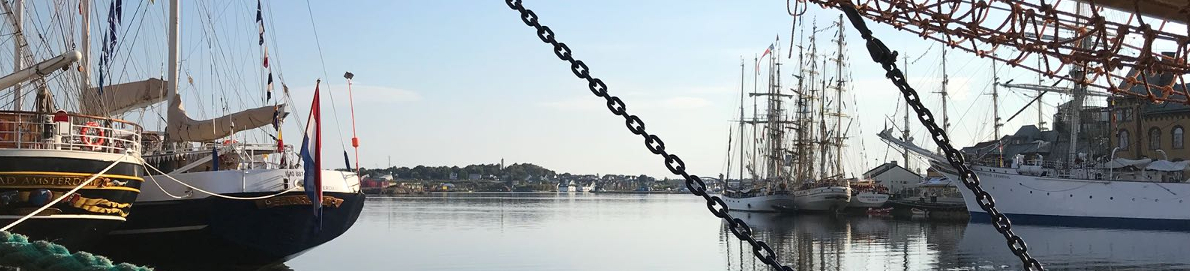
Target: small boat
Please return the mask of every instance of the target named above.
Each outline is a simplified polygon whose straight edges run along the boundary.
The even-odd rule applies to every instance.
[[[855,182],[851,185],[852,193],[852,197],[848,207],[864,209],[884,207],[890,198],[890,195],[887,188],[881,185],[871,181]]]

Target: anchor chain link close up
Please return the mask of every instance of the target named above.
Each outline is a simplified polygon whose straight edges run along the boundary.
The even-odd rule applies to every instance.
[[[756,240],[752,235],[752,230],[744,221],[731,215],[726,203],[722,198],[708,194],[706,184],[698,176],[689,174],[686,170],[685,164],[678,156],[667,151],[664,143],[657,135],[646,132],[644,123],[638,116],[629,114],[623,101],[618,97],[608,94],[607,87],[603,81],[590,75],[590,71],[587,65],[582,61],[574,58],[570,49],[566,44],[556,40],[554,32],[547,26],[541,25],[536,14],[523,6],[521,0],[506,0],[507,5],[512,9],[520,13],[522,21],[527,25],[536,29],[538,37],[544,42],[553,46],[553,51],[558,58],[569,63],[575,76],[588,82],[588,87],[593,94],[606,100],[607,107],[613,114],[623,117],[629,131],[642,137],[647,148],[651,152],[664,158],[665,165],[671,173],[682,176],[690,192],[705,199],[707,207],[711,213],[727,222],[730,232],[741,240],[748,242],[755,257],[776,270],[794,270],[793,268],[780,264],[773,249],[766,242]]]
[[[933,114],[923,105],[917,92],[908,83],[903,73],[896,65],[897,53],[890,50],[880,39],[873,37],[859,13],[853,5],[839,5],[848,17],[855,29],[859,31],[873,60],[881,65],[886,72],[886,77],[890,79],[903,95],[908,105],[916,112],[921,123],[930,133],[934,142],[942,149],[951,167],[957,170],[961,180],[967,189],[971,190],[979,206],[988,214],[995,229],[1004,236],[1011,252],[1021,260],[1024,267],[1029,270],[1044,270],[1043,265],[1029,254],[1027,246],[1024,240],[1012,231],[1012,224],[1008,217],[996,209],[993,197],[981,187],[977,175],[966,165],[963,155],[951,145],[948,135],[935,122]]]

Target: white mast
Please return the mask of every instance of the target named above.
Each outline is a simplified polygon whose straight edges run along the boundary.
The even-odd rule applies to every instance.
[[[906,142],[913,142],[909,137],[910,136],[909,119],[909,110],[910,110],[908,101],[905,101],[904,108],[905,106],[905,115],[903,119],[903,134],[902,139]],[[904,166],[907,170],[914,171],[910,167],[909,154],[908,150],[903,153]],[[903,56],[904,62],[904,77],[908,81],[908,77],[907,72],[909,64],[907,55]]]
[[[997,151],[1000,151],[1000,158],[997,159],[996,166],[998,167],[1002,167],[1004,158],[1003,148],[1000,133],[1000,129],[1001,125],[1000,120],[998,102],[998,89],[999,79],[995,61],[992,61],[993,80],[992,91],[993,110],[994,140],[996,140]],[[993,57],[995,57],[995,52],[993,52]]]
[[[947,70],[947,58],[946,49],[944,46],[941,51],[942,53],[942,70],[943,76],[940,94],[942,102],[943,130],[949,136],[949,130],[950,124],[949,122],[947,105],[948,95],[947,87],[949,82]],[[941,153],[941,146],[938,147],[938,152]]]
[[[167,113],[166,115],[167,123],[180,117],[178,114],[183,113],[181,110],[181,102],[178,96],[179,63],[180,61],[179,53],[180,49],[180,35],[179,31],[180,23],[180,4],[178,0],[170,0],[168,25],[169,29],[168,36],[168,67],[166,83],[167,87],[166,95],[167,107]]]

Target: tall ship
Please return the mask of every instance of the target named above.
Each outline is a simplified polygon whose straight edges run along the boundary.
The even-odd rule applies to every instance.
[[[722,198],[730,210],[761,212],[776,212],[793,210],[795,204],[788,174],[787,151],[784,142],[785,126],[791,122],[784,114],[782,98],[792,96],[781,91],[780,84],[780,63],[777,56],[779,49],[773,43],[756,61],[757,70],[754,74],[754,91],[747,94],[755,99],[762,96],[766,102],[765,115],[761,116],[758,108],[755,104],[752,119],[746,119],[744,110],[745,96],[745,69],[743,59],[741,63],[740,113],[738,123],[738,139],[739,143],[737,153],[739,162],[738,181],[734,186],[729,183],[732,157],[730,148],[734,145],[729,142],[727,175],[724,179]],[[768,82],[765,92],[758,91],[758,79],[760,58],[768,57]],[[745,126],[751,124],[753,138],[747,139]],[[744,164],[746,160],[752,161],[748,165]],[[745,142],[754,142],[750,147]]]
[[[835,74],[833,82],[818,71],[826,69],[828,59],[822,59],[822,66],[818,66],[817,44],[815,35],[818,31],[817,24],[813,26],[809,41],[808,60],[802,64],[803,68],[801,77],[809,84],[799,84],[797,123],[794,127],[796,132],[794,143],[796,151],[794,152],[796,165],[794,175],[799,184],[794,192],[796,210],[808,212],[833,212],[841,210],[850,204],[852,193],[843,168],[844,156],[842,152],[848,127],[844,127],[843,101],[842,94],[847,87],[845,77],[844,34],[845,26],[841,15],[835,25],[837,32],[835,39],[837,54],[833,57]],[[828,100],[829,93],[833,89],[834,99]],[[799,59],[804,57],[799,52]]]
[[[1179,103],[1154,103],[1147,98],[1151,95],[1170,96],[1184,101],[1187,85],[1173,80],[1181,74],[1161,73],[1144,73],[1128,70],[1119,89],[1143,96],[1092,91],[1083,84],[1075,84],[1072,88],[1000,83],[992,86],[1048,91],[1069,94],[1071,99],[1057,108],[1052,129],[1044,129],[1043,123],[1022,126],[1013,134],[1000,137],[1001,120],[997,111],[993,112],[995,139],[961,149],[969,166],[979,178],[981,186],[995,199],[996,207],[1015,223],[1166,229],[1190,229],[1190,214],[1182,204],[1190,204],[1183,196],[1190,193],[1186,172],[1190,153],[1186,152],[1184,134],[1189,106]],[[892,137],[887,130],[879,135],[884,140],[903,147],[931,160],[933,168],[960,185],[958,174],[942,156],[910,143]],[[985,221],[989,218],[970,190],[959,187],[972,220]],[[1185,60],[1185,55],[1164,54],[1163,61]],[[1085,77],[1086,71],[1077,66],[1071,69],[1076,79]],[[1107,106],[1089,106],[1088,99],[1100,98]],[[1172,86],[1173,91],[1166,94],[1156,87],[1149,86]]]
[[[260,44],[254,38],[249,44],[262,47],[264,67],[261,74],[268,73],[267,86],[245,86],[243,78],[225,78],[229,86],[219,85],[223,89],[201,88],[189,75],[186,80],[195,97],[231,92],[224,100],[225,115],[205,120],[193,120],[184,108],[179,73],[189,69],[181,67],[181,24],[179,0],[168,1],[168,77],[165,84],[165,103],[156,107],[164,113],[163,131],[146,132],[141,141],[145,148],[144,161],[152,187],[138,197],[133,212],[124,224],[107,234],[104,247],[96,251],[114,258],[130,261],[172,265],[263,266],[282,263],[343,234],[354,224],[363,207],[365,197],[361,191],[359,178],[349,161],[347,171],[324,170],[321,161],[322,125],[319,83],[315,84],[310,114],[304,119],[289,114],[280,100],[293,101],[287,89],[280,97],[272,97],[273,80],[265,38],[261,4],[255,10],[260,33]],[[258,97],[268,90],[263,106],[230,113],[229,103],[240,97]],[[288,119],[298,123],[302,145],[299,149],[284,143],[281,131]],[[351,73],[345,75],[350,92]],[[252,92],[233,93],[244,88]],[[239,102],[247,105],[252,99]],[[248,14],[252,11],[235,11]],[[218,63],[221,59],[208,60]]]
[[[92,84],[96,79],[90,74],[97,69],[111,69],[113,65],[92,65],[89,28],[78,29],[80,13],[54,14],[17,0],[0,2],[4,41],[0,42],[0,47],[11,48],[11,70],[0,71],[0,106],[0,186],[0,229],[26,235],[32,239],[52,241],[76,249],[89,249],[110,231],[125,222],[142,186],[144,173],[141,163],[141,125],[122,119],[127,116],[120,108],[132,99],[124,96],[146,90],[160,78],[105,86],[101,77],[98,86]],[[51,23],[36,18],[59,15],[71,18]]]

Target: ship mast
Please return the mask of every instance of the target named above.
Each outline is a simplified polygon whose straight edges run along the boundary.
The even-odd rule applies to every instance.
[[[996,142],[997,150],[1000,156],[997,158],[996,165],[998,167],[1003,167],[1003,162],[1004,158],[1003,147],[1000,135],[1000,126],[1001,128],[998,101],[998,88],[999,80],[996,63],[993,60],[992,65],[993,80],[992,89],[992,102],[994,133],[994,139]],[[995,57],[995,53],[993,50],[993,57]]]
[[[1072,69],[1072,75],[1075,85],[1072,91],[1072,100],[1070,103],[1070,113],[1068,114],[1071,118],[1070,125],[1070,143],[1067,161],[1069,165],[1074,166],[1077,155],[1077,143],[1081,125],[1081,119],[1080,115],[1085,96],[1086,89],[1085,72],[1082,65],[1075,65]],[[1080,2],[1076,2],[1076,14],[1083,18],[1085,10],[1084,4]],[[1084,37],[1078,42],[1078,46],[1085,49],[1090,47],[1089,39]],[[1085,25],[1088,23],[1080,19],[1077,25]],[[1137,147],[1138,152],[1141,148]]]
[[[840,14],[838,23],[837,54],[835,59],[836,63],[836,84],[835,88],[836,92],[835,120],[835,130],[834,145],[836,149],[834,158],[835,162],[835,169],[834,176],[840,176],[843,174],[842,159],[842,153],[843,141],[845,136],[842,132],[842,118],[844,117],[841,111],[842,107],[842,93],[844,89],[843,69],[844,65],[843,60],[844,56],[843,52],[845,44],[844,41],[844,35],[846,27],[843,21],[843,15]]]
[[[90,14],[90,8],[89,8],[91,0],[80,0],[81,21],[81,53],[82,57],[79,62],[81,67],[80,72],[81,79],[80,82],[80,89],[83,91],[89,91],[90,87],[90,29],[91,25],[89,20]]]
[[[166,117],[167,123],[177,118],[174,108],[177,107],[180,112],[181,102],[178,96],[179,60],[180,62],[179,53],[180,48],[179,37],[180,37],[179,28],[180,4],[178,0],[170,0],[169,7],[169,18],[168,25],[169,29],[168,36],[168,67],[166,83],[167,88],[166,93],[167,112]]]
[[[905,106],[905,114],[903,120],[903,132],[902,139],[906,142],[913,142],[910,138],[909,115],[909,106],[908,101],[905,101],[904,108]],[[909,170],[914,171],[910,168],[909,151],[903,152],[904,167]],[[902,66],[906,67],[903,70],[904,78],[908,79],[908,70],[909,64],[906,54],[903,58],[905,64]]]
[[[739,134],[739,141],[740,146],[739,151],[740,167],[739,171],[740,171],[739,177],[742,185],[742,181],[744,177],[744,145],[744,122],[745,124],[744,115],[744,106],[745,98],[744,82],[745,78],[744,71],[744,60],[745,59],[741,58],[741,76],[740,99]]]
[[[816,173],[815,157],[812,152],[815,147],[809,143],[817,143],[815,136],[817,121],[816,112],[814,108],[818,98],[817,80],[819,73],[817,68],[816,37],[817,32],[816,19],[812,23],[812,30],[809,39],[809,44],[808,61],[804,64],[809,66],[808,74],[809,78],[806,82],[808,87],[807,104],[805,111],[807,116],[805,121],[806,135],[804,138],[806,144],[805,163],[806,167],[805,174],[807,180],[811,179],[815,179]]]
[[[24,0],[15,0],[14,10],[11,10],[11,14],[13,19],[14,32],[23,32],[23,6]],[[13,44],[14,48],[14,66],[13,71],[18,71],[24,69],[25,64],[19,40]],[[13,86],[13,105],[14,111],[20,111],[22,107],[21,83],[18,83]]]
[[[943,125],[943,130],[945,134],[950,135],[950,129],[949,131],[950,124],[949,122],[947,105],[948,99],[948,89],[947,89],[949,81],[947,70],[947,51],[944,45],[941,51],[942,67],[942,80],[941,89],[938,93],[940,94],[941,98]],[[937,149],[938,153],[942,153],[940,145]]]
[[[796,168],[794,173],[795,183],[800,182],[808,178],[809,172],[806,170],[811,167],[807,161],[809,157],[807,153],[809,144],[807,143],[808,131],[810,125],[808,108],[806,101],[808,97],[805,86],[806,66],[804,60],[804,53],[805,49],[804,42],[804,24],[800,28],[799,40],[803,41],[798,45],[798,60],[799,72],[797,77],[798,81],[798,85],[796,105],[796,113],[797,117],[795,126],[796,132],[796,140],[795,144],[796,150]]]

